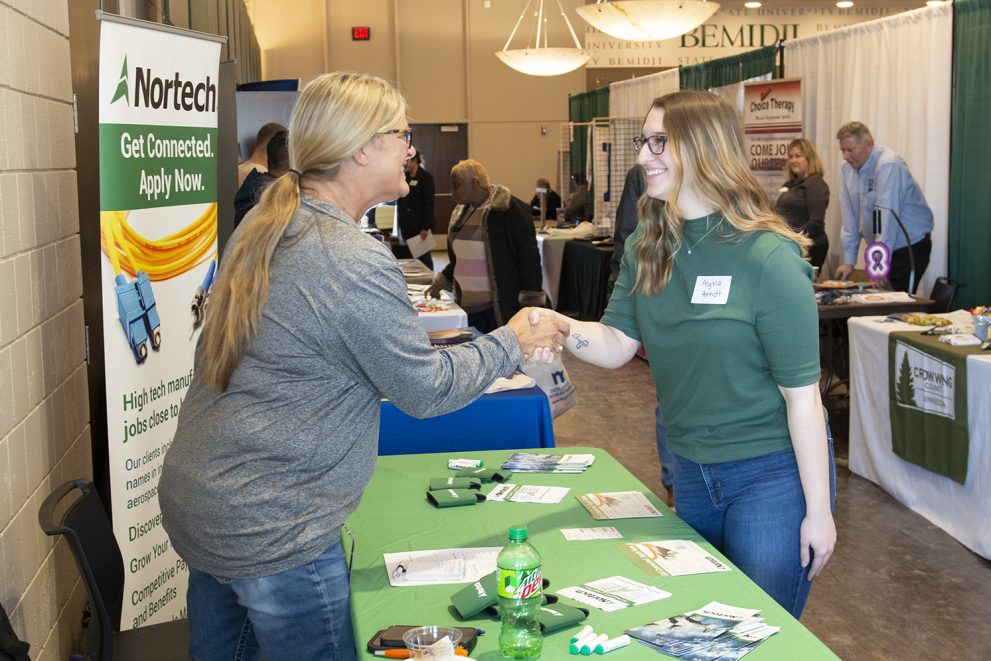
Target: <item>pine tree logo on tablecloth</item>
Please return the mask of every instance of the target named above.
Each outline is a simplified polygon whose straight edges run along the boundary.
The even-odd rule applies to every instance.
[[[918,406],[915,400],[915,389],[913,381],[912,371],[907,353],[905,353],[900,366],[896,389],[896,401],[900,404],[916,407]]]

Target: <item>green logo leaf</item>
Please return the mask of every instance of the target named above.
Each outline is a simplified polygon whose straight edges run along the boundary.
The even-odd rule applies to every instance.
[[[127,56],[125,55],[117,88],[110,103],[112,104],[122,98],[129,104],[129,95],[127,75],[128,75],[127,62]]]

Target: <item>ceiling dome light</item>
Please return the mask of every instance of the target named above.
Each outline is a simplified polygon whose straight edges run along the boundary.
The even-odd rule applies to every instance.
[[[926,5],[929,6],[939,6],[944,4],[944,0],[927,0]]]
[[[842,0],[836,3],[836,7],[843,9],[853,7],[854,3],[849,0]]]
[[[533,0],[528,1],[502,50],[494,53],[502,62],[515,70],[528,75],[541,76],[554,76],[570,72],[586,64],[591,57],[591,53],[583,49],[559,0],[557,2],[562,17],[575,44],[575,48],[559,47],[548,47],[547,43],[546,18],[544,12],[544,0],[540,0],[534,15],[536,37],[535,44],[521,49],[509,49],[510,44],[531,5]]]
[[[745,2],[744,5],[745,8],[752,9],[760,8],[762,6],[762,2],[753,1],[751,2]]]
[[[720,4],[703,0],[618,0],[610,2],[597,0],[596,4],[577,7],[576,11],[583,19],[599,31],[620,39],[632,41],[659,41],[679,36],[699,26],[719,10]]]

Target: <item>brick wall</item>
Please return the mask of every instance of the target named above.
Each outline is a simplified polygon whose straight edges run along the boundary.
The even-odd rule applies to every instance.
[[[86,593],[64,542],[54,544],[41,532],[36,519],[39,506],[51,489],[67,479],[92,476],[86,369],[84,353],[82,288],[72,115],[67,0],[0,0],[0,599],[19,637],[30,642],[33,660],[65,660],[73,650]]]

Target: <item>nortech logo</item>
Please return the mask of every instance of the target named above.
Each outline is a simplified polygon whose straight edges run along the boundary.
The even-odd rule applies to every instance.
[[[122,98],[129,104],[129,98],[127,73],[127,57],[125,55],[119,80],[111,104],[114,103]]]
[[[122,98],[135,108],[140,107],[181,111],[216,112],[217,88],[208,75],[204,81],[196,82],[181,79],[179,72],[175,72],[172,77],[166,78],[156,75],[148,68],[139,66],[135,68],[135,79],[133,103],[129,91],[129,81],[127,59],[125,55],[118,84],[111,102],[115,103]]]

